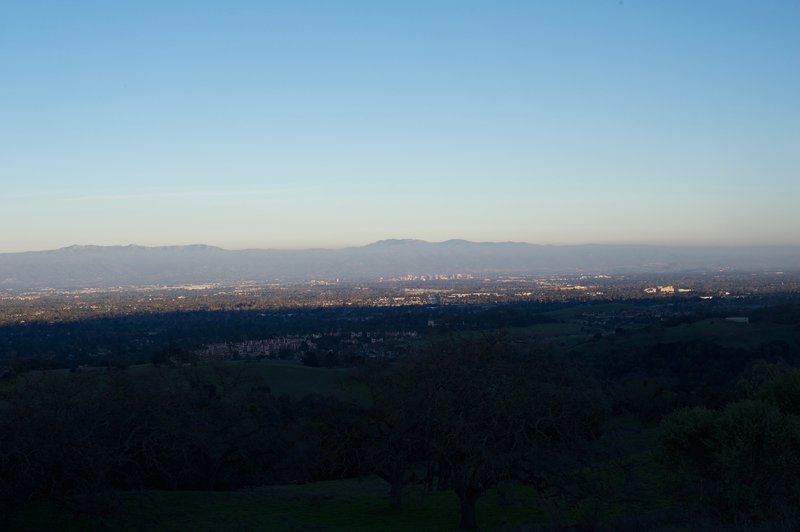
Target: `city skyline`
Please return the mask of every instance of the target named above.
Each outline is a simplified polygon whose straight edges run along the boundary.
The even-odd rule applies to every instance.
[[[526,242],[538,244],[800,245],[800,219],[794,206],[800,194],[800,68],[800,5],[795,2],[626,2],[406,2],[395,5],[355,2],[114,3],[4,3],[0,41],[0,252],[53,249],[73,245],[164,245],[205,244],[228,248],[343,248],[391,238]]]

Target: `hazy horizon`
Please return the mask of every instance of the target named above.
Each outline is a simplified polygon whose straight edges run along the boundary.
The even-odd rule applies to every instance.
[[[800,219],[795,205],[800,195],[800,68],[800,2],[603,2],[347,2],[112,3],[5,2],[0,37],[0,140],[0,253],[54,249],[75,245],[177,245],[200,243],[231,249],[338,249],[406,235],[425,240],[515,241],[549,245],[602,244],[691,245],[800,245]]]
[[[655,248],[718,249],[788,248],[800,248],[800,244],[773,244],[769,243],[741,244],[709,244],[657,243],[636,242],[626,243],[602,242],[549,243],[530,242],[507,240],[477,241],[460,238],[451,238],[443,240],[433,241],[424,239],[407,237],[408,238],[389,238],[340,246],[272,247],[228,247],[200,242],[194,242],[171,244],[160,244],[152,245],[136,243],[99,244],[87,243],[73,243],[55,248],[29,249],[10,251],[0,251],[0,254],[32,253],[63,250],[73,248],[123,248],[127,247],[144,248],[179,248],[206,247],[220,249],[226,251],[293,251],[316,250],[334,251],[355,248],[360,248],[385,243],[414,242],[433,245],[445,244],[453,242],[458,242],[470,244],[509,244],[557,248],[562,247],[651,247]]]

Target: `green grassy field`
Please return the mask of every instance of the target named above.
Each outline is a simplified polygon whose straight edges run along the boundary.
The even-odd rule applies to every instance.
[[[416,487],[409,488],[400,511],[389,510],[387,497],[388,485],[379,479],[320,482],[306,485],[264,487],[228,492],[180,492],[146,491],[113,494],[111,503],[95,516],[77,515],[63,508],[42,503],[27,508],[16,520],[17,525],[13,530],[43,531],[50,530],[81,531],[92,530],[137,531],[142,530],[183,532],[268,530],[273,531],[393,531],[412,530],[441,531],[456,530],[458,521],[458,501],[452,492],[426,492]],[[481,529],[502,530],[517,528],[526,523],[542,522],[544,515],[537,508],[535,491],[515,484],[487,492],[479,501],[477,512]]]
[[[30,505],[16,517],[14,531],[138,531],[142,530],[167,532],[284,531],[447,531],[456,530],[459,516],[457,499],[452,491],[428,492],[420,486],[411,486],[406,489],[401,510],[391,510],[388,505],[388,484],[375,478],[319,482],[300,485],[258,487],[228,492],[152,491],[122,492],[103,496],[100,504],[89,505],[95,510],[79,512],[52,504],[41,502]],[[647,516],[672,511],[670,506],[658,489],[662,472],[647,451],[631,454],[623,462],[612,460],[585,467],[580,474],[586,486],[570,488],[578,492],[589,487],[596,494],[584,497],[575,503],[550,498],[545,503],[533,488],[517,484],[505,484],[484,494],[478,501],[477,512],[479,527],[483,530],[551,530],[553,525],[566,526],[580,524],[590,527],[600,523],[613,530],[615,520],[632,516]],[[636,438],[652,439],[654,430],[635,428]]]
[[[687,324],[664,328],[660,332],[656,329],[651,332],[652,336],[663,342],[710,340],[726,347],[754,348],[773,341],[784,341],[791,342],[800,338],[800,334],[795,326],[771,323],[753,323],[745,324],[728,322],[723,319],[716,318],[703,320]]]
[[[243,371],[251,372],[272,389],[273,396],[288,395],[294,398],[301,398],[306,395],[312,393],[324,395],[331,395],[344,399],[349,399],[361,404],[369,401],[369,393],[365,384],[359,381],[345,370],[304,366],[298,363],[271,361],[263,361],[252,363],[240,361],[225,362],[232,369],[241,367]]]
[[[600,352],[612,349],[628,349],[643,348],[657,344],[688,343],[699,341],[714,343],[727,348],[755,349],[773,342],[782,341],[792,345],[800,345],[800,332],[795,325],[768,323],[755,323],[745,324],[728,322],[721,318],[710,318],[686,324],[667,326],[659,324],[629,330],[623,335],[608,335],[598,340],[591,340],[575,345],[576,352]]]
[[[361,404],[368,404],[370,400],[369,392],[366,385],[344,370],[303,366],[298,363],[271,361],[248,362],[240,361],[226,361],[219,363],[199,364],[195,367],[157,367],[150,364],[129,366],[123,370],[95,367],[85,368],[73,373],[65,369],[29,372],[20,377],[30,381],[45,385],[52,380],[71,380],[77,384],[90,382],[111,372],[123,372],[136,378],[145,379],[169,379],[179,376],[195,375],[213,381],[218,381],[222,378],[233,383],[239,379],[245,379],[269,387],[274,396],[287,395],[297,400],[309,394],[329,395]],[[1,386],[14,386],[14,380],[0,382]]]
[[[736,347],[751,349],[775,341],[795,342],[800,336],[795,326],[770,323],[755,323],[745,324],[728,322],[720,318],[712,318],[690,323],[666,327],[657,325],[645,328],[629,335],[625,342],[629,342],[633,345],[649,345],[657,343],[664,343],[702,341],[713,342],[725,347]]]
[[[522,328],[515,328],[510,330],[511,334],[518,333],[528,335],[535,335],[543,337],[556,337],[576,335],[585,335],[582,324],[576,323],[564,323],[557,322],[553,323],[541,323]]]
[[[619,312],[638,309],[636,305],[622,302],[610,302],[606,303],[601,303],[570,306],[566,308],[544,312],[543,315],[559,320],[567,320],[577,318],[586,313]]]

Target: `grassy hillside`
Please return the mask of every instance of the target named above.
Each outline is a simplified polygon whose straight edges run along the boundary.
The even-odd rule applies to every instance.
[[[723,347],[754,350],[774,342],[785,342],[790,345],[798,345],[800,341],[800,330],[794,325],[764,322],[746,324],[729,322],[721,318],[709,318],[687,323],[668,325],[657,324],[635,329],[628,329],[623,335],[608,335],[598,340],[589,341],[575,347],[580,351],[592,352],[614,348],[618,350],[640,348],[658,344],[704,342],[716,344]]]
[[[205,381],[212,381],[235,388],[246,382],[269,387],[274,396],[287,395],[297,400],[309,394],[329,395],[363,404],[369,401],[369,394],[366,385],[355,378],[345,370],[303,366],[298,363],[274,361],[247,362],[243,361],[226,361],[224,362],[199,364],[195,367],[158,367],[151,364],[129,366],[124,369],[97,367],[81,368],[77,373],[64,369],[29,372],[21,376],[22,379],[44,385],[50,380],[71,381],[77,385],[89,385],[99,379],[104,379],[109,372],[125,372],[139,379],[148,380],[168,380],[180,377],[201,379]],[[0,381],[1,386],[13,386],[15,381]]]

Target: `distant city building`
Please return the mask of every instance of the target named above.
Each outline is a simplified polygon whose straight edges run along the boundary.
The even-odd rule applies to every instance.
[[[693,291],[692,289],[688,288],[680,288],[676,289],[673,285],[663,285],[665,286],[648,287],[644,289],[644,292],[648,294],[664,294],[685,293],[689,293]]]

